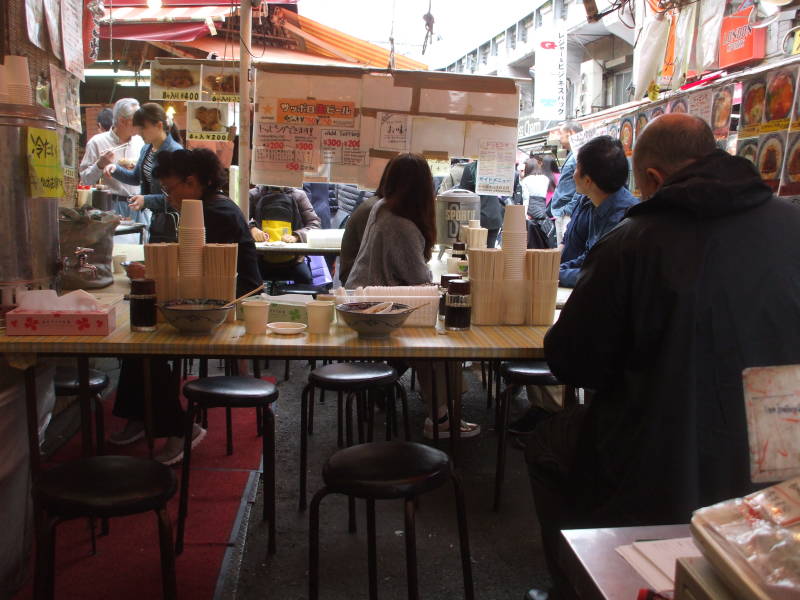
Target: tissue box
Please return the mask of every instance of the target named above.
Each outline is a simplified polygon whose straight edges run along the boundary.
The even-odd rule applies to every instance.
[[[105,336],[114,330],[116,325],[116,307],[100,305],[97,311],[38,311],[20,308],[9,311],[6,315],[6,335],[35,336],[59,335],[64,336]]]

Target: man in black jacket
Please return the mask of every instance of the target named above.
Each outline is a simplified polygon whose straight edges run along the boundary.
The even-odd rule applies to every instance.
[[[697,117],[673,113],[654,120],[641,134],[634,151],[634,173],[644,201],[630,208],[625,219],[590,250],[581,277],[559,319],[544,339],[545,353],[552,372],[565,384],[597,390],[590,406],[554,416],[539,425],[525,451],[548,563],[557,587],[564,584],[557,564],[558,530],[583,527],[687,523],[694,509],[751,492],[749,458],[742,378],[744,367],[800,363],[800,244],[800,209],[774,196],[748,161],[716,149],[711,129]]]

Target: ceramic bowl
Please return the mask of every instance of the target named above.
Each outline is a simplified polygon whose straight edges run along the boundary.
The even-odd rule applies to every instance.
[[[232,308],[222,308],[227,302],[223,300],[207,299],[179,299],[158,304],[158,307],[168,322],[182,333],[194,335],[208,335],[223,322]]]
[[[357,312],[383,302],[356,302],[336,305],[336,309],[339,316],[348,326],[358,332],[360,338],[387,338],[392,331],[402,326],[412,312],[410,306],[393,302],[392,310],[400,310],[404,312],[398,312],[379,314],[366,314],[362,312]]]

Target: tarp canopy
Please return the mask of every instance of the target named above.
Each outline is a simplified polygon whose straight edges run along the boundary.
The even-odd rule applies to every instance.
[[[197,7],[204,6],[219,5],[221,0],[162,0],[162,4],[166,7],[189,6]],[[147,7],[147,0],[107,0],[105,4],[107,10],[110,6],[114,9],[125,7]],[[267,4],[296,4],[298,0],[290,0],[274,1],[268,0]],[[232,6],[238,8],[241,4],[240,0],[227,1],[228,10]]]
[[[191,42],[209,35],[210,31],[208,25],[204,22],[191,22],[189,23],[151,23],[129,24],[118,24],[111,27],[103,24],[100,28],[100,38],[105,39],[124,40],[129,40],[147,42]]]

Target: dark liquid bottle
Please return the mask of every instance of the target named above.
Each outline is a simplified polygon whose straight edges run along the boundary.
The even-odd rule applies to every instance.
[[[446,298],[445,319],[445,329],[453,331],[469,330],[471,319],[471,305],[470,282],[462,279],[457,279],[449,282],[448,291]]]
[[[130,331],[151,332],[156,330],[156,298],[155,281],[151,279],[136,279],[131,281],[130,308]]]

